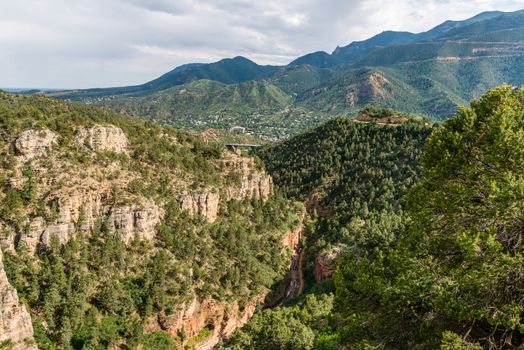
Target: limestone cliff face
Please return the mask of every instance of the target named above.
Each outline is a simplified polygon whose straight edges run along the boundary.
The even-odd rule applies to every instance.
[[[137,203],[124,205],[112,204],[109,195],[104,193],[74,191],[59,197],[54,200],[57,210],[57,219],[47,223],[43,217],[34,217],[29,224],[29,231],[20,233],[15,239],[8,242],[7,246],[12,249],[16,241],[25,243],[31,254],[35,252],[39,243],[49,245],[53,236],[56,236],[61,243],[67,242],[78,229],[88,233],[98,221],[106,221],[110,230],[119,232],[124,242],[129,243],[137,236],[141,239],[152,240],[155,235],[156,226],[163,216],[163,210],[153,202],[144,198],[137,199]]]
[[[235,183],[220,189],[215,189],[211,188],[192,194],[187,194],[182,195],[179,201],[183,210],[186,210],[194,215],[202,215],[208,222],[212,223],[217,219],[220,205],[232,199],[241,200],[248,198],[254,198],[264,200],[268,199],[273,189],[272,178],[264,171],[257,168],[253,158],[247,158],[239,156],[233,153],[229,153],[219,161],[217,165],[221,168],[225,176],[237,176]]]
[[[248,158],[236,156],[232,156],[222,160],[222,168],[227,174],[236,173],[240,175],[239,185],[231,186],[225,189],[225,199],[231,199],[242,200],[246,198],[255,198],[265,200],[267,200],[273,188],[272,178],[264,171],[257,169],[254,158]]]
[[[79,173],[77,183],[64,190],[50,192],[45,199],[46,205],[57,212],[53,218],[39,216],[28,219],[24,232],[16,232],[0,223],[0,243],[6,249],[13,251],[17,243],[24,243],[31,253],[35,252],[39,244],[48,245],[54,235],[63,244],[78,230],[89,232],[98,220],[105,220],[111,229],[118,230],[126,242],[130,242],[135,236],[144,239],[154,239],[155,227],[163,218],[163,209],[151,200],[142,197],[134,198],[130,204],[115,204],[110,192],[115,188],[125,189],[129,180],[121,179],[104,181]],[[210,224],[217,219],[220,206],[231,199],[242,200],[247,198],[268,199],[273,189],[272,179],[267,173],[257,167],[253,158],[242,157],[230,152],[225,152],[222,158],[216,161],[216,165],[226,177],[232,179],[229,184],[220,188],[206,188],[190,192],[184,189],[179,196],[180,207],[194,215],[202,215]],[[95,126],[81,128],[76,131],[75,141],[93,152],[108,151],[127,153],[131,147],[125,134],[121,129],[113,126]],[[14,145],[22,164],[29,159],[52,159],[52,148],[57,143],[58,135],[48,130],[35,130],[31,129],[21,133],[16,140]],[[58,179],[54,179],[49,183],[40,184],[43,189],[54,186]],[[23,182],[21,176],[10,180],[20,187]],[[41,171],[46,172],[46,168],[42,166]]]
[[[27,209],[26,218],[16,226],[0,221],[0,246],[14,253],[17,245],[23,244],[33,254],[41,247],[49,246],[54,236],[63,244],[80,231],[89,233],[98,222],[106,222],[110,230],[119,232],[124,241],[128,243],[136,237],[146,240],[154,240],[157,227],[164,217],[163,200],[148,198],[138,192],[129,192],[129,185],[137,176],[121,166],[109,163],[104,167],[94,165],[90,168],[63,159],[54,147],[58,142],[59,136],[48,130],[29,130],[21,133],[13,144],[19,159],[18,168],[13,171],[12,185],[20,189],[28,181],[22,174],[22,165],[30,160],[38,183],[38,201],[45,207],[44,214],[37,214],[36,205]],[[195,215],[202,215],[210,224],[218,218],[220,206],[232,199],[239,200],[252,198],[267,200],[273,191],[272,177],[256,166],[254,159],[242,157],[232,153],[226,153],[213,164],[223,173],[225,185],[217,185],[197,190],[190,190],[191,180],[172,178],[174,193],[182,208]],[[211,331],[211,335],[198,343],[197,349],[212,349],[222,338],[231,336],[233,332],[247,322],[266,297],[263,293],[241,306],[236,302],[217,302],[213,299],[197,300],[181,305],[179,311],[167,316],[159,316],[156,325],[174,336],[182,330],[189,339],[206,327]],[[32,339],[31,319],[24,306],[19,304],[16,292],[8,283],[4,271],[0,267],[0,340],[9,339],[16,343],[14,350],[37,349],[32,345],[19,342],[26,338]],[[128,153],[132,146],[121,129],[110,126],[96,126],[77,130],[73,141],[76,148],[80,147],[85,154],[97,157],[96,152],[105,151]],[[294,250],[300,236],[299,231],[291,231],[282,244]]]
[[[119,153],[124,153],[128,152],[129,148],[128,140],[122,129],[112,126],[94,126],[96,127],[83,128],[78,131],[76,139],[79,144],[87,146],[90,149],[96,151],[111,151]]]
[[[61,243],[67,242],[76,231],[89,232],[98,221],[106,221],[110,230],[119,232],[124,241],[128,243],[136,237],[149,240],[154,238],[156,226],[162,219],[164,212],[154,201],[139,195],[127,196],[128,200],[123,203],[113,194],[115,190],[125,194],[130,179],[124,176],[125,172],[117,167],[82,169],[73,171],[70,166],[53,153],[53,146],[57,143],[58,135],[48,130],[36,130],[30,129],[21,133],[13,143],[21,165],[31,158],[38,174],[45,175],[49,172],[49,164],[63,168],[59,175],[46,180],[38,178],[38,187],[43,194],[41,200],[52,214],[45,218],[41,216],[31,216],[26,219],[24,230],[17,230],[0,221],[0,244],[5,250],[13,251],[17,244],[24,244],[30,253],[34,253],[39,245],[49,245],[53,236],[56,236]],[[126,136],[120,128],[109,126],[78,129],[76,140],[93,152],[102,151],[127,152],[130,147]],[[19,175],[9,179],[14,185],[20,187],[25,181],[18,170]],[[124,174],[119,177],[109,176],[110,172]],[[57,186],[60,181],[67,185]],[[38,161],[44,161],[43,165]]]
[[[315,278],[317,282],[319,282],[331,278],[336,267],[337,260],[341,256],[342,252],[341,248],[337,247],[330,250],[324,253],[318,255],[316,259],[315,270]]]
[[[58,137],[55,133],[47,129],[37,130],[31,129],[23,132],[19,135],[14,144],[16,152],[16,154],[22,162],[24,162],[37,157],[45,156],[52,148],[54,144],[56,144]]]
[[[205,192],[193,194],[184,194],[180,200],[180,204],[182,209],[187,211],[193,215],[200,215],[204,217],[208,222],[214,222],[218,216],[220,197],[219,193],[212,189],[209,189],[209,192]]]
[[[5,341],[9,341],[12,346],[7,348],[14,350],[37,350],[33,337],[33,329],[30,316],[25,307],[19,300],[17,292],[9,283],[4,269],[2,253],[0,249],[0,346]]]

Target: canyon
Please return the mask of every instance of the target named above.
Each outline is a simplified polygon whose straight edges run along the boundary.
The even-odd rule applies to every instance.
[[[30,206],[23,222],[0,221],[0,244],[3,251],[16,255],[22,247],[30,255],[43,253],[54,243],[63,245],[80,232],[87,235],[100,223],[104,223],[111,232],[118,232],[124,243],[128,245],[134,240],[155,241],[158,226],[165,217],[164,201],[128,191],[129,185],[137,176],[114,162],[103,168],[89,166],[79,170],[55,150],[63,137],[48,129],[27,129],[19,134],[13,143],[17,164],[9,181],[12,187],[21,190],[31,182],[35,182],[43,213],[38,215]],[[213,161],[214,166],[227,181],[225,186],[207,185],[194,189],[172,180],[178,190],[175,201],[179,203],[180,209],[211,224],[219,218],[222,207],[231,200],[257,199],[265,203],[273,193],[272,179],[253,159],[224,150],[220,158]],[[203,298],[194,297],[171,314],[158,314],[148,327],[148,331],[163,331],[176,337],[184,333],[184,344],[196,337],[192,344],[197,349],[211,349],[248,321],[258,307],[263,304],[268,291],[252,297],[248,302],[218,302],[211,297]],[[6,339],[13,342],[13,350],[35,349],[30,313],[19,299],[16,290],[10,286],[2,265],[0,265],[0,341]],[[71,142],[72,146],[91,157],[107,154],[126,159],[133,151],[133,146],[122,129],[112,125],[96,125],[77,129]],[[282,240],[282,254],[295,254],[302,231],[300,227],[285,234]],[[46,176],[50,163],[56,169],[56,175]],[[25,170],[29,167],[36,173],[28,177]]]

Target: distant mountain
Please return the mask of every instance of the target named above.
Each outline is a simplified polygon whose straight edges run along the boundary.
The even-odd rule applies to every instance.
[[[275,66],[267,66],[259,65],[252,61],[243,57],[239,56],[234,58],[227,58],[211,64],[204,64],[198,63],[188,64],[178,67],[154,80],[141,85],[125,87],[98,89],[91,89],[76,91],[67,91],[60,96],[63,98],[75,100],[111,95],[132,94],[138,95],[149,94],[169,88],[174,86],[178,86],[198,80],[205,79],[216,81],[227,84],[240,83],[247,81],[261,79],[269,76],[279,69]]]
[[[409,43],[417,40],[417,35],[412,33],[406,32],[385,31],[367,40],[354,42],[344,47],[337,47],[332,54],[332,57],[338,58],[339,61],[351,64],[361,59],[374,50],[379,48],[388,47],[393,45]]]
[[[397,45],[409,44],[414,42],[436,38],[456,29],[464,27],[472,24],[478,22],[502,16],[507,13],[496,11],[482,13],[463,21],[447,21],[425,32],[416,34],[408,32],[385,31],[366,40],[362,41],[353,42],[344,47],[337,47],[332,54],[332,57],[336,57],[341,61],[352,64],[364,58],[369,54],[379,49]]]
[[[308,54],[300,57],[291,62],[288,66],[297,66],[306,64],[320,68],[327,68],[336,66],[344,63],[345,62],[341,59],[331,55],[323,51],[319,51],[317,52]]]
[[[252,81],[236,84],[225,84],[210,80],[199,80],[184,85],[171,88],[152,95],[138,96],[131,101],[121,100],[108,101],[107,104],[134,114],[147,114],[156,118],[172,118],[172,114],[184,116],[195,116],[203,114],[214,114],[227,113],[231,116],[239,114],[246,115],[258,112],[280,110],[293,103],[291,97],[276,86],[269,83]]]
[[[474,16],[468,19],[460,21],[456,21],[448,20],[437,26],[428,31],[421,33],[417,34],[417,40],[421,40],[425,39],[434,38],[443,35],[452,30],[467,26],[474,23],[485,20],[491,19],[506,14],[505,12],[497,11],[487,11]]]
[[[176,69],[148,83],[144,84],[144,88],[157,90],[183,84],[201,79],[208,79],[228,84],[245,82],[245,81],[262,79],[274,73],[278,68],[274,66],[262,66],[244,57],[239,56],[231,59],[224,59],[214,63],[187,67],[181,70]]]
[[[107,89],[94,89],[53,93],[55,97],[102,105],[189,129],[224,128],[243,126],[249,132],[270,139],[284,137],[338,115],[352,115],[362,107],[370,105],[393,108],[405,112],[422,114],[435,119],[444,119],[453,114],[458,106],[484,93],[487,89],[505,82],[520,86],[524,81],[524,10],[508,13],[494,11],[483,13],[463,21],[447,21],[423,33],[385,31],[369,39],[336,48],[332,54],[321,51],[308,54],[293,60],[288,66],[263,66],[240,56],[208,64],[191,64],[178,67],[156,79],[142,85]]]

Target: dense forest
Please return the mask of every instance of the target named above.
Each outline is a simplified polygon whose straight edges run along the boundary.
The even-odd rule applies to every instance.
[[[285,306],[266,310],[259,314],[231,340],[230,345],[239,349],[337,349],[340,338],[334,316],[334,290],[331,281],[314,284],[315,257],[322,253],[336,249],[342,250],[346,255],[359,256],[375,255],[388,249],[407,226],[408,220],[405,210],[405,193],[418,179],[421,173],[420,158],[422,149],[432,129],[422,121],[413,119],[402,125],[394,126],[355,122],[346,118],[338,118],[282,142],[264,147],[257,153],[264,161],[276,184],[287,197],[307,202],[312,215],[305,240],[306,256],[304,264],[306,282],[309,287],[305,295]],[[303,335],[298,342],[298,333]]]
[[[417,180],[421,169],[419,159],[424,145],[432,129],[425,124],[415,120],[399,126],[384,126],[373,123],[359,123],[346,118],[337,118],[319,127],[296,136],[284,142],[266,146],[258,154],[264,161],[276,184],[287,197],[311,203],[317,210],[315,229],[308,236],[315,244],[307,250],[316,253],[331,248],[335,245],[344,246],[348,249],[358,249],[366,252],[389,245],[394,239],[394,232],[398,232],[404,227],[404,194]]]
[[[259,155],[266,161],[278,184],[289,197],[305,199],[318,194],[324,208],[323,216],[315,217],[309,228],[305,249],[315,252],[336,244],[343,247],[344,253],[338,264],[331,291],[326,283],[313,287],[300,299],[256,315],[248,325],[236,333],[230,343],[236,349],[436,349],[517,349],[523,345],[522,252],[523,168],[524,90],[503,86],[490,91],[447,121],[430,129],[419,125],[385,126],[356,124],[343,119],[336,120],[277,145],[264,148]],[[297,332],[305,335],[297,340]]]
[[[104,220],[99,220],[86,235],[80,215],[74,236],[64,243],[55,238],[32,254],[22,241],[13,253],[4,249],[4,265],[10,281],[31,313],[37,345],[43,349],[98,349],[115,348],[172,349],[183,343],[189,349],[214,331],[207,326],[189,339],[183,331],[174,336],[149,327],[152,319],[173,313],[181,303],[197,297],[245,306],[252,298],[279,284],[289,267],[289,256],[282,251],[283,234],[299,225],[304,202],[309,216],[301,245],[305,250],[303,262],[305,286],[303,295],[275,307],[259,309],[249,322],[219,347],[239,349],[519,349],[524,343],[522,218],[524,193],[524,89],[505,85],[489,91],[442,124],[429,125],[426,121],[405,115],[406,120],[397,125],[337,118],[279,143],[265,145],[255,152],[274,179],[277,190],[267,201],[251,199],[227,201],[214,223],[184,211],[176,200],[177,188],[227,187],[239,180],[222,172],[216,161],[222,157],[220,147],[179,131],[102,110],[35,97],[1,94],[0,150],[2,155],[0,222],[2,239],[13,232],[29,232],[31,219],[38,216],[50,222],[57,219],[56,207],[45,195],[68,184],[48,179],[59,175],[52,166],[85,178],[92,167],[108,169],[111,179],[132,178],[124,188],[113,188],[110,200],[127,204],[142,195],[161,205],[165,213],[153,240],[134,239],[129,243]],[[73,142],[79,126],[102,124],[120,126],[134,147],[128,154],[88,151]],[[12,145],[17,134],[28,128],[48,129],[60,134],[60,139],[49,157],[20,164]],[[318,280],[315,275],[317,256],[334,251],[339,252],[332,278]],[[175,173],[177,186],[166,180]],[[380,117],[392,111],[376,110]]]

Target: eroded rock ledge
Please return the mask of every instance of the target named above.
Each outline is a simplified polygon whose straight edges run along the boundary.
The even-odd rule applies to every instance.
[[[95,126],[78,130],[76,138],[78,143],[85,146],[94,151],[111,151],[119,153],[127,153],[129,150],[129,142],[124,132],[120,128],[112,126]]]
[[[14,143],[16,154],[23,163],[36,157],[46,156],[47,154],[57,142],[58,136],[53,132],[47,129],[35,130],[37,129],[31,129],[25,131],[20,134]]]
[[[237,200],[242,200],[248,198],[253,198],[260,199],[264,201],[268,199],[273,189],[273,185],[272,178],[264,171],[257,168],[254,159],[237,156],[231,153],[227,156],[220,160],[218,165],[227,177],[228,174],[235,174],[239,177],[235,183],[221,189],[210,188],[194,194],[187,194],[182,195],[179,201],[182,209],[187,211],[193,215],[201,215],[210,223],[214,222],[218,216],[220,204],[232,199]]]
[[[56,211],[56,219],[49,221],[42,217],[34,217],[28,223],[28,229],[23,232],[10,232],[10,228],[0,226],[0,243],[6,249],[13,252],[17,244],[24,244],[28,250],[30,254],[34,254],[40,244],[46,246],[50,244],[53,236],[56,236],[60,243],[66,243],[77,231],[89,232],[99,220],[106,220],[110,230],[119,232],[124,242],[129,243],[136,237],[141,239],[152,240],[156,232],[156,226],[162,219],[165,212],[152,201],[145,198],[137,198],[133,204],[113,204],[108,190],[101,189],[97,190],[90,190],[77,188],[57,194],[51,202]]]

